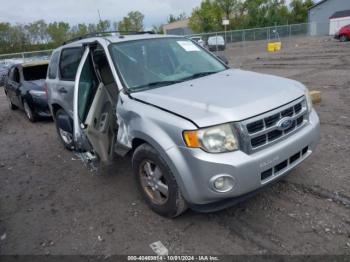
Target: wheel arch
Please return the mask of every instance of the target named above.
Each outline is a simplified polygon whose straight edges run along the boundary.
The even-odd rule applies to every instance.
[[[55,103],[53,104],[51,104],[51,109],[53,118],[56,118],[56,114],[59,109],[63,109],[64,108],[59,105],[60,104]]]
[[[146,143],[147,144],[154,148],[160,155],[164,160],[172,172],[183,196],[186,200],[191,199],[188,197],[188,193],[184,184],[184,182],[181,175],[178,171],[175,164],[172,160],[166,149],[162,146],[162,141],[159,141],[147,134],[142,132],[137,132],[131,142],[132,146],[132,148],[131,152],[133,152],[141,145]]]

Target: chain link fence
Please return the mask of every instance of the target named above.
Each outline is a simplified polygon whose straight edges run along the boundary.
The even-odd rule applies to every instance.
[[[43,50],[41,51],[23,52],[19,53],[3,54],[0,55],[0,65],[7,65],[17,63],[29,62],[39,60],[49,60],[52,52],[52,50]]]
[[[271,43],[277,42],[282,51],[284,48],[295,48],[298,44],[298,39],[309,37],[323,36],[328,35],[329,29],[329,22],[326,23],[307,23],[276,26],[238,30],[224,31],[198,34],[188,35],[187,37],[191,38],[215,53],[219,55],[224,56],[232,62],[233,61],[235,66],[242,66],[249,56],[264,52],[268,54],[268,44]]]
[[[329,23],[304,23],[300,24],[296,24],[247,29],[226,31],[187,35],[187,37],[193,37],[196,41],[200,41],[202,45],[217,53],[239,47],[243,50],[239,50],[240,55],[246,55],[246,48],[253,45],[257,47],[261,51],[266,51],[268,42],[272,42],[277,41],[281,42],[282,48],[292,46],[293,44],[293,39],[299,37],[324,35],[324,32],[329,32]],[[28,62],[38,60],[47,60],[50,58],[52,50],[43,50],[41,51],[25,52],[0,55],[0,68],[12,64],[17,63]]]
[[[213,37],[222,36],[225,40],[226,44],[238,42],[250,41],[265,40],[267,41],[275,39],[295,36],[306,35],[309,33],[309,26],[308,22],[303,24],[299,24],[278,26],[267,27],[261,28],[257,28],[238,30],[226,31],[207,33],[188,35],[188,37],[201,37],[203,41],[207,43],[209,38]]]
[[[203,41],[207,43],[210,37],[215,37],[220,36],[224,38],[226,44],[238,42],[253,41],[264,40],[269,41],[278,39],[283,38],[289,38],[297,36],[315,36],[328,35],[329,29],[329,22],[325,23],[306,23],[286,25],[256,28],[237,30],[215,32],[187,35],[187,37],[201,37]]]

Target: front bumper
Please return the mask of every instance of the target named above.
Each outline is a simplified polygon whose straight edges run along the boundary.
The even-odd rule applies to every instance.
[[[309,156],[315,148],[320,136],[319,125],[319,118],[313,109],[309,116],[309,121],[304,127],[294,134],[279,142],[265,149],[249,155],[241,151],[237,151],[228,153],[216,154],[207,153],[200,149],[191,149],[184,147],[171,148],[167,152],[172,163],[170,165],[177,178],[180,187],[185,198],[191,205],[196,206],[220,201],[232,198],[242,197],[255,191],[278,179],[289,172]],[[234,179],[235,185],[233,189],[224,193],[220,193],[213,190],[209,182],[212,177],[222,174],[229,175]],[[274,168],[287,159],[287,165],[277,172],[273,172],[270,176],[262,180],[262,173],[270,169],[275,170]],[[300,157],[296,160],[290,163],[290,158],[300,151]],[[306,149],[303,155],[301,152]]]

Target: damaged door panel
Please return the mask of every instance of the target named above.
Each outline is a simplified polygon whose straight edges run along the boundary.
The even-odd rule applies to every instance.
[[[90,167],[93,166],[96,170],[98,162],[108,163],[112,160],[114,152],[114,143],[117,132],[117,123],[115,117],[115,110],[119,91],[115,83],[103,48],[97,45],[86,47],[82,60],[78,68],[75,84],[74,105],[74,123],[76,148],[79,152],[78,156]]]

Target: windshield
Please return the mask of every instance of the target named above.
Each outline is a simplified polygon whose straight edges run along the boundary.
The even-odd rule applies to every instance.
[[[110,49],[113,61],[128,89],[132,91],[138,91],[163,86],[188,80],[196,78],[226,70],[225,66],[206,51],[196,45],[191,41],[185,38],[158,38],[150,39],[140,40],[111,44]]]

